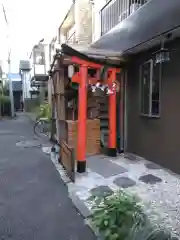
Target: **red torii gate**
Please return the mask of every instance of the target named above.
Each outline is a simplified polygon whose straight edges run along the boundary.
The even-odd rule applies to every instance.
[[[74,64],[79,65],[79,71],[74,74],[72,78],[72,82],[75,82],[79,84],[78,97],[79,98],[78,103],[78,125],[77,148],[77,172],[82,173],[86,171],[86,131],[87,109],[87,87],[89,84],[93,84],[97,83],[98,79],[98,73],[96,78],[90,78],[88,75],[88,69],[91,68],[96,69],[98,72],[104,66],[101,64],[97,64],[89,61],[83,60],[77,57],[71,57],[71,63]],[[109,109],[108,113],[109,117],[109,132],[108,151],[108,155],[114,157],[116,156],[116,90],[113,94],[109,95]],[[113,84],[116,80],[116,74],[120,72],[120,69],[115,67],[111,67],[107,70],[108,72],[106,82],[111,89]]]

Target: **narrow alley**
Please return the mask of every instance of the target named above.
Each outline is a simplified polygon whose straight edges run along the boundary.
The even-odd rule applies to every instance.
[[[42,152],[39,140],[34,138],[31,124],[25,116],[21,116],[14,120],[1,120],[0,123],[0,184],[0,239],[27,240],[85,240],[92,240],[96,238],[88,227],[84,224],[84,220],[76,210],[68,197],[68,192],[66,187],[60,178],[53,164],[49,159],[49,156]]]

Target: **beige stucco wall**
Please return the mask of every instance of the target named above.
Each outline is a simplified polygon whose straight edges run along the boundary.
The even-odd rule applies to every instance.
[[[90,44],[92,41],[92,5],[89,0],[77,0],[75,3],[75,16],[76,34],[76,41],[78,44],[85,45]]]

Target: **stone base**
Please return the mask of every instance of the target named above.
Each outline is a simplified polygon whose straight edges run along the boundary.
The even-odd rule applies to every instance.
[[[107,153],[108,156],[111,157],[116,157],[117,155],[117,153],[116,148],[108,148]]]
[[[86,161],[77,161],[77,172],[80,173],[85,173],[86,171]]]

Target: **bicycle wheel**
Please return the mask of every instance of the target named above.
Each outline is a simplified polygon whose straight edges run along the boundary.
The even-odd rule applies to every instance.
[[[34,134],[41,137],[44,135],[43,127],[43,123],[42,120],[37,120],[39,121],[36,121],[33,127]]]
[[[43,124],[43,132],[46,137],[50,137],[50,128],[51,130],[50,126],[50,122],[48,121],[44,121]]]

